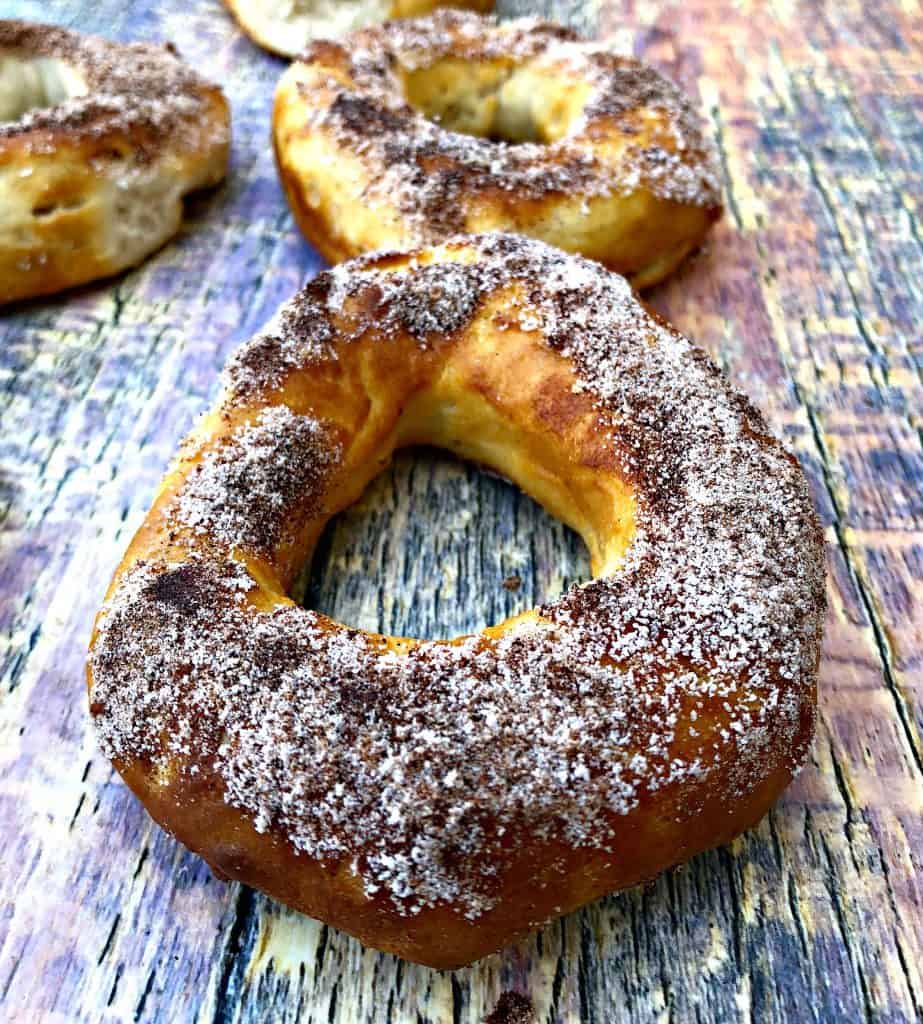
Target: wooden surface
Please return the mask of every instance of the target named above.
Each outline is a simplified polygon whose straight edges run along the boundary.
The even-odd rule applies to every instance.
[[[364,950],[357,942],[236,886],[224,884],[152,824],[95,748],[83,697],[83,661],[91,620],[117,558],[142,517],[176,442],[213,396],[224,359],[319,263],[295,232],[276,182],[268,142],[269,96],[283,65],[242,40],[216,0],[0,0],[0,14],[53,20],[119,38],[171,38],[203,72],[224,81],[233,106],[235,140],[232,173],[225,188],[192,202],[183,235],[136,272],[77,292],[0,313],[0,841],[0,1021],[172,1021],[477,1022],[489,1015],[504,991],[528,996],[537,1022],[901,1022],[919,1020],[923,1006],[923,420],[923,225],[923,16],[914,2],[608,2],[600,12],[579,3],[553,4],[562,17],[613,32],[620,47],[653,60],[693,91],[720,142],[729,212],[703,253],[649,299],[715,356],[793,446],[807,472],[828,538],[830,604],[814,760],[757,830],[642,889],[603,900],[468,970],[440,974]],[[581,543],[510,486],[430,453],[405,454],[329,532],[315,563],[310,602],[349,623],[430,637],[475,628],[551,595],[588,570]],[[523,580],[517,591],[501,585],[513,573]]]

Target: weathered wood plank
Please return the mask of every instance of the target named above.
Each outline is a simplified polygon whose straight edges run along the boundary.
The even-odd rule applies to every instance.
[[[95,748],[84,709],[81,666],[90,622],[112,567],[142,515],[177,440],[213,395],[220,364],[319,263],[294,232],[276,181],[267,138],[270,91],[282,65],[242,40],[218,4],[4,0],[0,14],[44,18],[119,37],[172,38],[205,73],[224,79],[234,107],[234,169],[227,187],[193,202],[184,235],[138,271],[114,281],[0,314],[0,824],[6,869],[0,876],[0,1020],[482,1021],[509,989],[529,995],[537,1021],[912,1021],[923,1012],[923,674],[920,669],[923,622],[922,286],[923,22],[917,4],[666,2],[548,4],[569,21],[612,31],[619,45],[658,63],[698,95],[718,137],[727,176],[729,212],[704,252],[650,300],[705,346],[760,404],[803,461],[828,533],[831,606],[821,684],[821,717],[813,762],[757,830],[643,889],[613,896],[466,971],[440,974],[364,950],[357,942],[236,886],[225,886],[150,823]],[[512,487],[425,451],[403,456],[329,532],[315,562],[308,601],[351,623],[402,633],[437,635],[466,631],[519,610],[587,573],[581,542]],[[523,580],[518,591],[501,585],[513,573]]]
[[[916,336],[902,280],[891,270],[896,252],[920,268],[919,239],[902,227],[901,201],[858,118],[851,69],[868,66],[868,55],[816,47],[814,33],[823,29],[823,19],[802,9],[786,24],[753,17],[747,27],[767,53],[765,65],[741,59],[731,73],[727,56],[703,46],[699,75],[709,105],[724,126],[722,140],[731,179],[736,246],[750,246],[746,300],[720,304],[736,328],[711,342],[729,369],[751,371],[769,341],[785,373],[764,405],[779,429],[787,433],[814,480],[818,503],[831,527],[832,606],[822,684],[822,726],[818,744],[841,799],[818,806],[808,799],[807,840],[822,850],[837,883],[831,892],[834,915],[822,931],[845,946],[861,1000],[852,1008],[840,1007],[832,1019],[873,1018],[888,1011],[913,1020],[921,1008],[919,850],[921,841],[919,673],[895,672],[895,663],[919,664],[916,642],[896,649],[892,621],[910,641],[919,634],[920,610],[909,597],[919,578],[919,562],[900,557],[901,548],[919,549],[920,437],[906,413],[920,404],[919,365],[907,340]],[[678,281],[666,287],[665,306],[679,323],[696,315]],[[742,58],[758,52],[730,19],[715,45],[735,44]],[[741,315],[771,323],[754,333],[738,321]],[[899,101],[920,105],[920,79]],[[869,220],[890,215],[891,234],[871,227]],[[671,22],[676,39],[689,38],[690,24]],[[891,914],[881,921],[875,906],[887,900]],[[817,924],[799,896],[796,912]],[[743,349],[729,349],[726,337],[743,339]],[[715,241],[709,258],[721,258]],[[813,956],[819,932],[811,930]]]

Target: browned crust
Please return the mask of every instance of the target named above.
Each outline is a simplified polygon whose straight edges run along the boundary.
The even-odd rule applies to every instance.
[[[88,681],[93,717],[114,763],[157,820],[226,876],[241,879],[384,950],[437,967],[458,967],[607,891],[635,884],[749,827],[765,812],[806,757],[813,729],[824,591],[823,540],[797,462],[769,435],[759,413],[727,383],[705,354],[643,312],[625,284],[593,264],[512,235],[458,239],[435,251],[377,254],[319,276],[230,362],[223,399],[188,442],[116,573],[92,640]],[[431,440],[469,454],[500,422],[510,462],[499,464],[568,521],[588,525],[587,542],[604,575],[550,604],[470,639],[425,643],[362,633],[292,606],[285,595],[329,515],[355,498],[397,444]],[[501,691],[515,698],[502,712],[503,741],[487,740],[485,710]],[[405,774],[397,786],[381,782],[379,740]],[[395,881],[375,851],[400,859],[416,848],[419,860]],[[471,411],[448,427],[429,405]],[[560,721],[572,713],[581,723],[557,748]],[[632,539],[620,569],[603,553]],[[420,814],[404,832],[402,813]],[[548,474],[567,486],[547,489]]]
[[[495,5],[494,0],[392,0],[390,18],[409,18],[424,15],[439,7],[446,7],[485,13],[492,11]],[[300,47],[299,43],[283,48],[278,46],[262,31],[257,21],[250,16],[247,0],[224,0],[225,5],[246,35],[257,45],[279,57],[291,58]]]
[[[620,823],[619,864],[612,866],[610,857],[558,843],[526,844],[505,876],[496,907],[471,925],[449,906],[423,910],[410,923],[383,898],[361,898],[343,868],[305,858],[284,841],[270,841],[224,801],[210,779],[193,786],[172,787],[166,795],[152,786],[144,765],[117,764],[120,774],[157,823],[205,860],[219,879],[237,881],[268,893],[285,905],[349,933],[370,947],[440,970],[456,970],[515,942],[540,927],[628,884],[640,884],[708,849],[723,846],[761,820],[791,781],[791,773],[783,769],[769,775],[743,803],[711,805],[690,819],[678,805],[675,813],[685,815],[682,846],[668,846],[667,837],[659,835],[651,808],[644,806]],[[809,743],[814,721],[807,722],[800,742]]]
[[[350,258],[352,254],[347,242],[338,234],[335,221],[325,218],[306,201],[296,178],[281,161],[277,141],[274,135],[273,144],[276,165],[282,187],[297,225],[306,239],[319,253],[328,264],[335,264]]]
[[[651,68],[600,49],[588,53],[569,30],[545,23],[495,25],[494,20],[440,11],[429,18],[357,32],[339,44],[323,39],[312,44],[279,83],[273,117],[277,161],[294,214],[311,242],[342,259],[373,248],[435,243],[455,231],[515,230],[589,256],[645,287],[663,278],[699,243],[721,212],[717,164],[686,99]],[[426,68],[449,58],[480,68],[495,66],[501,75],[536,61],[572,89],[590,88],[583,114],[564,138],[544,146],[498,144],[440,130],[405,101],[394,67]],[[350,188],[318,162],[306,146],[316,140],[331,168],[341,160],[360,168]]]
[[[118,44],[51,26],[0,20],[0,50],[24,57],[54,57],[72,66],[84,78],[89,92],[55,107],[38,109],[15,122],[0,125],[0,176],[9,192],[9,222],[0,225],[0,303],[48,294],[118,272],[138,262],[166,242],[179,225],[181,194],[217,184],[225,174],[229,154],[230,108],[220,88],[200,78],[177,58],[174,48],[136,44]],[[120,243],[113,240],[112,230],[124,217],[118,202],[145,203],[144,182],[163,183],[163,206],[149,209],[150,235]]]

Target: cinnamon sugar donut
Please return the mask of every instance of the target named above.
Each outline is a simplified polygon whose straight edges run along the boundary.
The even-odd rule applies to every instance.
[[[290,204],[304,235],[331,263],[374,249],[438,243],[453,232],[512,230],[596,259],[645,288],[667,275],[702,239],[721,209],[716,160],[686,97],[655,70],[631,58],[614,55],[603,43],[582,43],[572,31],[546,22],[523,20],[499,24],[492,18],[441,10],[431,17],[359,31],[341,42],[315,42],[291,67],[278,85],[273,120],[277,164]]]
[[[114,576],[92,640],[88,672],[91,711],[104,750],[156,820],[225,876],[241,880],[382,950],[441,969],[469,963],[560,914],[730,840],[762,816],[805,760],[812,734],[824,594],[823,544],[801,469],[700,349],[643,310],[625,280],[592,263],[517,235],[456,238],[436,249],[364,257],[321,274],[231,359],[222,398],[188,439]],[[357,498],[398,447],[418,442],[441,446],[504,473],[582,535],[591,555],[593,580],[530,612],[458,640],[424,641],[365,633],[295,604],[291,589],[327,520]]]
[[[318,37],[334,38],[359,28],[393,19],[414,17],[427,14],[439,5],[485,12],[494,9],[492,0],[374,0],[224,0],[241,27],[254,42],[279,56],[294,57],[312,40]]]
[[[117,272],[134,265],[165,243],[180,227],[184,194],[219,182],[225,174],[229,144],[229,107],[219,88],[206,82],[180,61],[172,47],[113,43],[52,26],[0,20],[0,303],[53,292]]]

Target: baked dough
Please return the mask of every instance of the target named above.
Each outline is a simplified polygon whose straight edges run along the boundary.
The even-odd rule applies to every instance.
[[[492,18],[441,10],[432,17],[389,24],[355,33],[341,42],[319,41],[310,46],[280,80],[272,118],[278,169],[294,215],[307,239],[332,263],[371,250],[438,243],[457,231],[516,231],[590,257],[627,276],[638,288],[657,283],[700,243],[721,209],[717,162],[687,98],[653,68],[610,52],[605,43],[585,43],[567,28],[530,19],[499,24]]]
[[[229,144],[229,109],[219,87],[203,80],[179,60],[174,49],[143,44],[118,44],[52,26],[0,20],[0,303],[45,294],[113,274],[136,264],[165,243],[180,227],[184,194],[219,182],[226,172]]]
[[[442,0],[224,0],[241,27],[253,41],[264,48],[281,56],[296,57],[315,37],[337,38],[356,29],[394,19],[425,15],[440,5],[485,12],[493,9],[493,0],[454,0],[447,3]]]
[[[643,310],[624,278],[520,235],[459,238],[434,249],[362,258],[319,275],[229,362],[223,396],[188,439],[116,572],[92,640],[88,676],[91,710],[104,750],[155,819],[225,876],[245,882],[376,947],[440,969],[469,963],[556,916],[727,841],[759,820],[805,760],[813,730],[824,593],[823,541],[799,464],[769,435],[762,418],[697,347]],[[504,473],[584,537],[595,578],[535,610],[455,641],[426,641],[368,634],[297,605],[292,590],[327,520],[357,498],[400,446],[417,443],[439,445]]]

